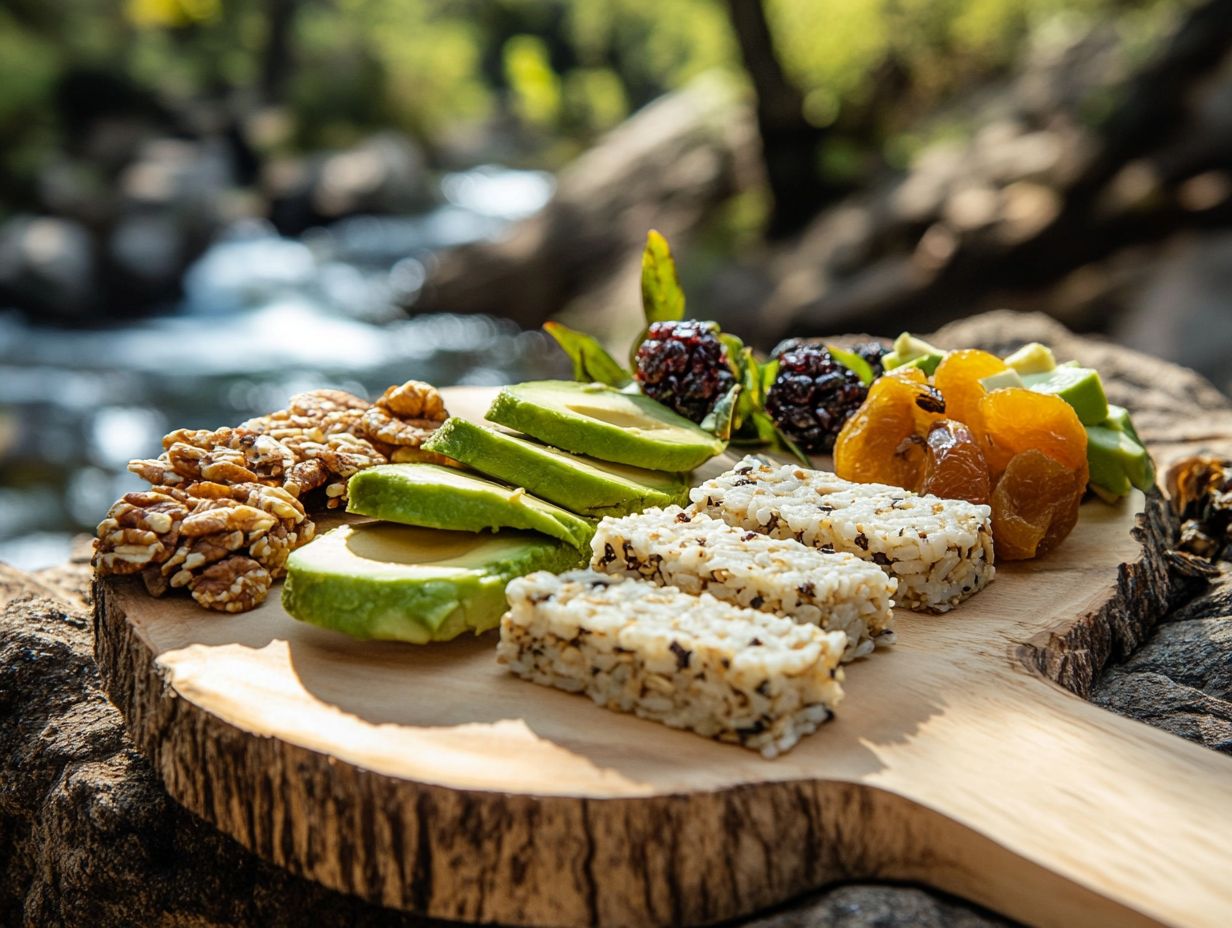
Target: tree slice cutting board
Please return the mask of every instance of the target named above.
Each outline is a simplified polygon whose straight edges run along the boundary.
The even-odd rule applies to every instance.
[[[1043,677],[1059,678],[1135,610],[1159,607],[1162,541],[1135,527],[1145,499],[1137,494],[1117,507],[1088,503],[1074,532],[1057,553],[1035,562],[1001,565],[993,585],[946,616],[898,613],[899,645],[848,667],[845,700],[836,719],[777,760],[594,706],[589,700],[520,681],[495,663],[493,633],[425,647],[358,641],[290,619],[274,597],[255,612],[231,616],[205,612],[186,599],[153,599],[134,581],[108,580],[96,589],[97,654],[104,682],[173,797],[255,852],[302,875],[389,906],[464,921],[551,926],[700,924],[747,914],[834,880],[871,878],[925,882],[1027,923],[1046,926],[1232,925],[1232,760],[1097,708]],[[446,396],[453,411],[479,418],[492,392],[470,389]]]

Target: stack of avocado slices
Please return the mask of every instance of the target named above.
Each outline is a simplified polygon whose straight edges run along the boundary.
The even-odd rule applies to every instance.
[[[686,473],[725,449],[725,442],[651,399],[598,384],[541,380],[502,389],[485,416],[494,426],[450,417],[423,448],[459,462],[459,468],[423,463],[381,465],[359,472],[348,481],[349,512],[378,520],[338,527],[291,554],[282,600],[287,612],[298,619],[357,637],[422,643],[449,640],[468,630],[478,634],[495,626],[505,609],[504,587],[510,579],[538,570],[563,571],[587,561],[596,518],[685,502],[690,484]]]

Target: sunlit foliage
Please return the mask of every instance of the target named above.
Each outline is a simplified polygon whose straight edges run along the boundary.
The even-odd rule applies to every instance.
[[[381,126],[405,130],[433,152],[458,141],[502,134],[503,158],[556,166],[651,98],[713,68],[743,76],[739,51],[722,0],[124,0],[9,0],[0,14],[0,210],[29,198],[38,167],[70,144],[77,127],[67,125],[55,89],[73,72],[107,73],[170,112],[179,112],[208,103],[241,120],[274,109],[284,132],[254,136],[255,144],[299,150],[348,145]],[[859,170],[873,146],[890,163],[912,149],[911,122],[948,95],[1011,66],[1036,28],[1055,17],[1117,20],[1142,33],[1145,47],[1164,21],[1158,13],[1184,5],[1179,0],[764,0],[785,70],[804,92],[806,117],[817,126],[843,126],[862,119],[859,144],[837,138],[824,154],[823,170],[838,174]],[[285,43],[270,40],[279,10],[286,12]]]

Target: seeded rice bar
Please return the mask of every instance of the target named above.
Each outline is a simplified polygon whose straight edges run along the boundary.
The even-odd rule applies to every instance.
[[[671,587],[590,571],[573,571],[559,576],[542,571],[511,581],[506,589],[510,610],[502,617],[498,660],[525,679],[571,692],[586,693],[599,705],[761,751],[768,759],[786,751],[828,719],[842,696],[840,658],[846,646],[845,634],[725,603],[705,594],[694,596]]]
[[[877,646],[893,644],[893,599],[897,583],[876,565],[844,552],[825,553],[792,539],[778,539],[735,527],[701,513],[690,514],[675,506],[623,517],[607,517],[600,522],[592,541],[591,569],[648,580],[695,594],[706,592],[726,602],[784,616],[848,635],[844,662],[867,655]]]
[[[986,586],[994,577],[993,540],[989,506],[923,495],[887,485],[852,483],[827,472],[786,465],[768,464],[750,455],[731,470],[694,488],[689,494],[694,505],[689,510],[722,519],[731,525],[778,538],[791,538],[824,551],[848,552],[878,565],[898,582],[896,602],[914,610],[944,613]]]

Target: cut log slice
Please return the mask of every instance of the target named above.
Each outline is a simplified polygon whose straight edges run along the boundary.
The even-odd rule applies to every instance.
[[[137,583],[112,579],[96,586],[97,653],[102,679],[174,798],[265,858],[326,885],[396,908],[455,920],[543,926],[700,924],[746,914],[834,880],[868,878],[925,882],[1033,925],[1222,925],[1232,905],[1227,869],[1232,849],[1232,760],[1090,706],[1074,693],[1087,689],[1107,654],[1139,639],[1172,595],[1165,557],[1169,525],[1162,501],[1136,494],[1118,506],[1085,504],[1079,525],[1057,552],[1038,561],[1001,566],[992,586],[946,616],[898,614],[898,645],[848,668],[847,696],[836,719],[777,760],[602,709],[583,698],[525,683],[496,665],[492,635],[427,646],[361,642],[290,619],[275,598],[254,612],[232,616],[204,612],[190,601],[150,599]],[[478,417],[488,395],[471,391],[449,395],[451,411]]]

